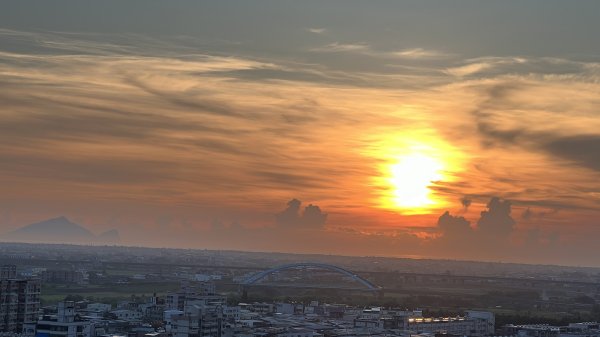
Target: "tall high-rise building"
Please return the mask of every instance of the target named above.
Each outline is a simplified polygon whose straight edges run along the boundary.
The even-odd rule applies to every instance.
[[[41,284],[39,279],[18,278],[15,266],[10,265],[0,267],[0,331],[5,332],[28,333],[28,331],[24,331],[26,327],[31,326],[37,322],[40,308],[40,296]]]

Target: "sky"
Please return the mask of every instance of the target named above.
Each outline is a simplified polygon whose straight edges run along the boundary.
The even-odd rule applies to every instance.
[[[600,235],[600,34],[600,1],[427,1],[280,0],[208,1],[19,1],[2,2],[0,15],[0,234],[52,217],[65,216],[97,233],[118,228],[123,244],[150,246],[478,260],[600,266],[596,237]]]

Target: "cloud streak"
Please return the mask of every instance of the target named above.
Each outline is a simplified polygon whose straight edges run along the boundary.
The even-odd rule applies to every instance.
[[[170,225],[185,236],[204,232],[212,219],[239,224],[211,233],[221,243],[235,231],[235,243],[253,237],[270,249],[283,249],[295,239],[288,228],[298,225],[321,236],[309,247],[292,246],[300,252],[334,245],[337,253],[367,254],[369,248],[381,254],[402,255],[415,251],[445,256],[457,241],[484,235],[506,238],[511,246],[536,227],[529,237],[548,244],[551,233],[561,240],[584,240],[565,233],[566,222],[580,226],[582,233],[597,233],[592,224],[600,209],[598,108],[598,63],[552,58],[518,57],[484,57],[461,60],[458,55],[421,48],[374,48],[375,44],[331,42],[316,48],[300,48],[296,59],[247,55],[242,50],[227,54],[192,48],[181,38],[148,39],[133,37],[56,33],[38,33],[1,30],[0,59],[0,157],[0,182],[3,186],[0,201],[10,215],[6,229],[61,212],[102,222],[104,212],[137,230],[154,227],[159,216],[172,213]],[[372,185],[372,178],[382,176],[381,165],[402,150],[393,146],[373,151],[375,144],[395,144],[402,135],[433,135],[459,150],[462,167],[449,173],[453,180],[433,183],[434,196],[455,202],[456,209],[433,209],[430,214],[406,217],[380,205],[381,189]],[[314,203],[303,207],[295,202],[276,217],[282,201],[297,196]],[[529,209],[545,217],[524,216],[522,224],[510,220]],[[327,38],[335,30],[315,28],[308,32]],[[267,245],[284,232],[285,238],[280,245]],[[124,230],[124,242],[136,236]],[[356,61],[365,66],[350,72]]]

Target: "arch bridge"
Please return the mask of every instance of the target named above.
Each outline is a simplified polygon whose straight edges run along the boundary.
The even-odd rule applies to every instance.
[[[343,268],[333,265],[323,263],[305,262],[300,263],[295,263],[282,265],[263,271],[257,273],[244,280],[240,285],[244,288],[254,285],[259,281],[272,274],[275,274],[282,271],[297,269],[316,268],[331,271],[349,277],[352,281],[357,283],[363,287],[361,289],[365,291],[379,292],[383,289],[376,285],[354,273]]]

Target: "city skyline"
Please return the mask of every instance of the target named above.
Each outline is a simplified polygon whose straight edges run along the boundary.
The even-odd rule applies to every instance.
[[[170,3],[105,1],[83,5],[73,1],[25,1],[2,4],[0,31],[0,237],[28,224],[63,216],[97,234],[117,228],[125,245],[356,255],[371,255],[599,266],[597,242],[600,214],[600,37],[600,3],[589,1],[573,3],[539,0],[494,2],[374,1],[375,5],[354,1],[237,1],[212,3],[179,1]]]

